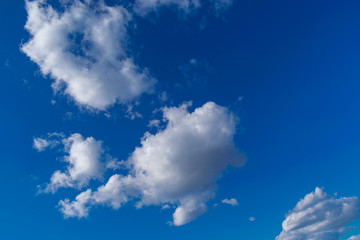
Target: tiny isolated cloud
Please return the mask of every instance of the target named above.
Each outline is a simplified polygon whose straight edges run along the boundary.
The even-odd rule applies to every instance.
[[[144,93],[152,91],[155,81],[150,75],[147,70],[136,65],[131,56],[128,56],[126,47],[128,38],[127,31],[128,24],[132,17],[128,11],[121,6],[106,6],[103,1],[81,1],[77,0],[62,4],[62,11],[57,11],[44,0],[26,0],[26,9],[28,16],[25,27],[31,36],[29,41],[22,45],[21,49],[31,60],[37,64],[44,75],[49,75],[54,81],[52,86],[55,91],[62,91],[73,99],[78,105],[93,109],[103,110],[118,102],[126,104],[134,100]]]
[[[172,225],[179,226],[185,224],[195,219],[207,211],[207,202],[215,196],[216,182],[222,175],[223,170],[229,166],[241,166],[245,160],[243,156],[235,147],[233,140],[236,129],[237,120],[229,110],[212,102],[208,102],[201,107],[197,108],[191,113],[188,109],[191,104],[186,103],[178,107],[163,108],[163,115],[167,123],[166,127],[154,134],[146,133],[141,141],[141,146],[137,147],[126,161],[128,168],[128,175],[114,174],[108,182],[94,191],[88,190],[82,193],[73,201],[66,199],[60,202],[60,209],[66,217],[86,217],[92,205],[106,205],[116,209],[131,201],[139,208],[152,205],[175,207]]]
[[[252,222],[254,222],[256,220],[255,217],[249,217],[249,221]]]
[[[60,188],[73,188],[80,189],[89,184],[90,180],[101,179],[106,169],[118,169],[119,163],[108,154],[106,155],[102,142],[96,140],[92,137],[84,138],[80,133],[75,133],[68,137],[64,137],[64,135],[50,135],[51,138],[57,137],[57,140],[50,140],[52,141],[56,141],[57,145],[62,144],[64,147],[64,153],[66,154],[62,159],[66,166],[64,170],[56,170],[52,175],[49,183],[44,188],[40,189],[40,192],[55,192]],[[34,145],[41,143],[40,149],[44,151],[46,145],[51,141],[47,139],[42,139],[34,138]],[[42,143],[46,141],[46,144]]]
[[[238,206],[239,205],[237,199],[233,198],[229,199],[226,199],[222,200],[222,203],[231,205],[232,206]]]
[[[359,199],[356,197],[348,197],[336,198],[325,193],[322,189],[317,187],[314,192],[307,194],[304,198],[299,201],[293,210],[291,210],[282,224],[283,229],[280,235],[276,237],[276,240],[338,240],[340,237],[347,229],[346,225],[358,217],[359,205]]]

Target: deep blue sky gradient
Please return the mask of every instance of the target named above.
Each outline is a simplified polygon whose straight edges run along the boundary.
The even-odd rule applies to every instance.
[[[151,97],[145,95],[138,111],[145,115],[143,119],[130,120],[123,117],[122,107],[118,105],[109,110],[113,118],[108,119],[103,113],[92,113],[78,108],[70,99],[60,94],[54,95],[50,87],[51,79],[41,76],[38,67],[19,51],[22,42],[26,42],[30,36],[24,29],[26,14],[23,0],[3,1],[0,10],[0,28],[2,32],[0,40],[0,101],[1,107],[0,130],[1,161],[0,176],[1,189],[0,208],[0,239],[190,239],[261,240],[274,239],[281,231],[281,224],[287,212],[294,207],[298,200],[318,186],[330,194],[338,192],[339,196],[360,196],[359,170],[360,166],[360,80],[360,1],[296,1],[234,0],[233,6],[218,18],[203,10],[184,19],[168,8],[148,19],[136,18],[137,28],[132,31],[130,48],[140,66],[147,66],[159,82],[157,88],[168,92],[174,106],[191,99],[195,108],[210,100],[228,107],[238,114],[241,123],[235,139],[236,145],[246,153],[248,161],[243,168],[229,169],[220,181],[217,196],[211,203],[218,203],[225,198],[238,198],[239,206],[235,208],[221,204],[191,223],[180,227],[170,227],[166,223],[171,217],[171,211],[163,211],[158,207],[148,207],[138,210],[129,205],[114,211],[105,207],[93,208],[88,219],[65,219],[55,207],[59,199],[76,196],[77,191],[61,190],[55,194],[36,194],[36,186],[47,182],[54,171],[64,166],[57,158],[62,154],[54,152],[37,153],[32,147],[32,138],[51,132],[78,133],[103,140],[113,156],[124,159],[138,146],[154,109],[160,106],[150,101]],[[187,64],[192,57],[211,67],[213,71],[201,73],[202,82],[189,87],[179,67]],[[360,234],[360,229],[354,229],[350,235]],[[351,224],[360,228],[360,220]],[[257,221],[247,221],[253,215]],[[56,101],[55,105],[50,104],[52,99]]]

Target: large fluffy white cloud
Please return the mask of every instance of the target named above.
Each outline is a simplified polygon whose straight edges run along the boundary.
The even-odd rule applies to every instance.
[[[116,103],[129,104],[139,97],[144,93],[151,93],[154,89],[155,80],[146,69],[136,65],[129,52],[128,46],[129,38],[127,33],[129,22],[133,19],[133,15],[143,15],[164,6],[174,6],[186,12],[198,8],[203,5],[211,6],[216,10],[216,14],[222,9],[227,8],[232,4],[232,0],[135,0],[133,4],[127,5],[127,9],[122,6],[107,6],[104,1],[84,0],[60,0],[61,8],[54,9],[46,0],[26,0],[26,8],[28,16],[25,28],[30,34],[30,40],[22,45],[21,49],[31,60],[37,64],[44,75],[49,75],[54,81],[52,85],[54,90],[65,94],[75,101],[78,105],[91,109],[104,110]]]
[[[136,65],[132,58],[128,56],[126,47],[127,37],[127,25],[131,18],[131,14],[124,8],[120,6],[108,7],[101,0],[97,3],[90,1],[83,2],[76,0],[71,3],[63,4],[63,12],[57,11],[44,0],[26,0],[26,7],[28,18],[25,26],[32,38],[22,46],[21,50],[37,64],[44,75],[49,75],[55,80],[52,86],[56,90],[62,90],[80,105],[90,108],[103,110],[117,102],[127,103],[138,97],[143,93],[152,91],[155,80],[151,78],[146,70]]]
[[[316,188],[314,192],[307,194],[304,199],[300,200],[292,211],[288,215],[282,224],[283,230],[280,235],[276,237],[276,240],[335,240],[339,239],[341,234],[346,230],[346,225],[358,217],[359,203],[359,199],[356,197],[343,197],[338,199],[331,196],[326,193],[320,188]]]
[[[75,201],[71,202],[67,199],[60,202],[61,210],[65,216],[71,217],[75,216],[80,217],[86,216],[91,205],[98,204],[108,205],[116,209],[131,200],[135,202],[137,207],[152,205],[162,205],[169,204],[177,207],[173,215],[173,224],[179,226],[191,221],[207,211],[206,202],[214,197],[217,179],[221,177],[223,171],[228,165],[239,166],[244,163],[244,159],[234,145],[233,138],[236,131],[237,120],[227,109],[212,102],[208,102],[191,113],[187,110],[190,104],[184,104],[179,107],[163,108],[163,114],[166,125],[164,129],[159,131],[155,134],[146,133],[141,142],[141,146],[136,148],[127,161],[129,174],[125,176],[117,174],[112,176],[107,183],[93,192],[82,193]]]
[[[49,192],[54,192],[61,188],[65,188],[69,187],[79,189],[89,184],[90,180],[102,178],[104,173],[107,168],[113,168],[116,164],[116,159],[112,159],[110,155],[106,154],[101,141],[97,141],[92,137],[85,138],[76,132],[69,137],[58,140],[56,142],[62,142],[64,146],[64,150],[67,155],[63,156],[63,160],[66,164],[66,167],[64,171],[57,170],[52,174],[50,182],[40,191]],[[44,141],[49,141],[45,138],[34,138],[34,144],[40,140]],[[57,136],[60,138],[63,136]]]

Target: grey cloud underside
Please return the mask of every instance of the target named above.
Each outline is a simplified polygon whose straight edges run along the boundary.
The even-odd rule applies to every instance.
[[[314,192],[310,193],[297,203],[296,207],[290,212],[282,224],[283,230],[276,240],[338,240],[342,234],[347,230],[346,225],[358,217],[359,203],[359,199],[356,197],[345,197],[337,199],[327,194],[320,188],[316,188]]]
[[[166,204],[173,205],[177,207],[173,215],[173,224],[178,226],[190,222],[207,211],[206,203],[215,196],[216,182],[221,176],[224,169],[228,166],[241,166],[245,160],[235,147],[233,141],[233,137],[235,133],[236,120],[232,114],[225,108],[210,102],[190,113],[187,111],[187,103],[179,107],[163,108],[164,119],[168,122],[166,128],[154,134],[146,133],[141,142],[141,146],[135,149],[127,161],[129,174],[125,176],[117,174],[113,175],[106,184],[100,187],[96,191],[88,190],[82,193],[72,203],[67,199],[60,201],[61,210],[66,217],[86,217],[92,205],[107,205],[116,209],[130,201],[134,201],[135,205],[139,208],[143,206],[154,205],[162,206]]]

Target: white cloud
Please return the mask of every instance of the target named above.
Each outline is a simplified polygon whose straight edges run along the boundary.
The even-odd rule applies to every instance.
[[[360,235],[355,235],[357,236],[353,236],[348,239],[349,240],[360,240]]]
[[[66,138],[62,135],[55,135],[59,140],[52,140],[64,144],[64,150],[67,155],[63,157],[63,161],[67,164],[65,171],[56,170],[52,175],[50,181],[42,191],[45,192],[54,192],[58,190],[58,188],[68,187],[80,189],[83,187],[88,185],[90,180],[97,179],[102,179],[104,173],[106,169],[115,169],[119,168],[119,163],[108,154],[106,154],[101,141],[97,141],[93,137],[83,138],[80,134],[76,133],[69,136],[71,137]],[[35,137],[34,144],[39,142]],[[47,139],[40,139],[47,142]],[[50,136],[54,138],[54,135]]]
[[[135,3],[135,8],[136,12],[141,13],[139,14],[145,13],[156,10],[161,7],[166,6],[175,6],[185,11],[190,11],[191,9],[195,9],[201,6],[200,1],[201,0],[136,0]]]
[[[52,86],[57,91],[62,90],[80,105],[89,108],[103,110],[117,102],[124,103],[131,102],[145,92],[151,92],[155,81],[149,75],[146,70],[139,67],[135,64],[132,58],[127,55],[126,45],[127,39],[127,25],[131,18],[131,14],[121,6],[110,7],[101,2],[95,3],[91,1],[80,2],[76,0],[71,4],[64,4],[62,13],[58,12],[43,0],[27,1],[26,6],[28,17],[25,27],[31,35],[31,39],[20,48],[33,61],[38,64],[44,75],[49,75],[55,80]]]
[[[192,221],[201,215],[205,213],[208,209],[208,208],[204,202],[201,198],[199,199],[190,197],[190,198],[183,201],[182,201],[173,214],[173,223],[175,226],[179,226],[183,225]]]
[[[232,5],[232,0],[136,0],[135,3],[135,11],[139,14],[143,14],[143,15],[151,11],[155,11],[161,7],[165,7],[174,6],[183,11],[187,13],[194,10],[199,8],[203,5],[205,4],[209,4],[217,11],[221,11],[228,8],[228,7]]]
[[[53,148],[59,145],[60,143],[59,138],[63,137],[64,135],[61,133],[49,133],[46,138],[42,137],[33,138],[33,148],[37,150],[39,152],[41,152],[47,149],[48,148]]]
[[[161,121],[157,119],[153,119],[155,120],[151,120],[148,125],[148,127],[153,128],[151,127],[158,128],[159,128]]]
[[[41,152],[45,150],[46,148],[57,145],[60,142],[56,141],[52,141],[47,139],[41,138],[34,138],[33,141],[33,146],[37,151]]]
[[[173,224],[177,226],[188,223],[207,211],[206,202],[214,197],[217,179],[221,177],[223,171],[228,165],[239,166],[244,163],[244,159],[235,147],[233,141],[233,137],[236,131],[236,119],[226,108],[219,106],[210,101],[190,114],[188,111],[189,103],[179,107],[163,108],[164,120],[168,122],[165,130],[160,130],[155,134],[146,133],[141,142],[141,146],[136,148],[129,158],[126,163],[129,169],[129,175],[125,176],[117,174],[111,177],[107,183],[94,191],[88,201],[80,203],[76,198],[74,202],[67,200],[61,202],[61,210],[66,216],[73,217],[73,214],[67,214],[70,206],[85,205],[83,209],[88,210],[85,206],[97,204],[105,204],[116,209],[132,200],[136,201],[137,208],[149,205],[156,205],[163,206],[167,204],[178,206],[173,215]],[[82,211],[78,216],[87,216]]]
[[[162,206],[161,209],[164,210],[169,209],[172,207],[168,204],[166,204]]]
[[[249,221],[253,222],[254,221],[256,220],[255,217],[249,217]]]
[[[307,194],[304,199],[301,199],[296,206],[287,216],[282,225],[283,230],[276,240],[337,240],[346,229],[346,225],[358,217],[358,209],[359,199],[356,197],[351,197],[335,198],[329,195],[319,188],[316,188],[314,192]]]
[[[52,85],[54,91],[63,93],[71,98],[75,103],[88,109],[105,110],[116,103],[130,104],[144,93],[149,93],[153,92],[156,81],[149,73],[146,68],[142,68],[135,63],[129,52],[128,46],[129,38],[127,31],[133,14],[145,15],[149,12],[154,11],[161,7],[175,6],[179,11],[188,12],[203,6],[214,9],[217,16],[220,10],[228,8],[232,4],[232,0],[135,0],[133,5],[129,5],[127,10],[121,6],[107,6],[104,1],[61,0],[60,10],[54,8],[45,0],[26,0],[26,8],[28,17],[25,27],[31,36],[28,42],[22,45],[21,49],[31,60],[37,64],[44,75],[49,75],[54,81]],[[160,99],[164,100],[168,97],[162,94]],[[130,115],[130,118],[140,117],[137,115]]]
[[[76,217],[80,218],[88,216],[88,212],[89,206],[86,205],[91,197],[91,191],[90,189],[84,192],[83,192],[76,197],[76,201],[69,203],[69,200],[60,201],[59,204],[61,208],[61,210],[64,214],[65,218],[72,217]]]
[[[234,206],[238,206],[239,205],[237,200],[234,198],[230,198],[232,199],[226,199],[222,200],[222,203],[227,204]]]

